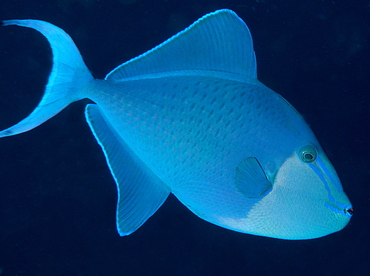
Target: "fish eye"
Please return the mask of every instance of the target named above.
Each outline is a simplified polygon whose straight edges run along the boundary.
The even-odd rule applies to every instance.
[[[315,147],[314,147],[310,145],[305,145],[307,146],[302,147],[299,152],[299,155],[302,161],[306,163],[311,163],[316,160],[317,153]]]

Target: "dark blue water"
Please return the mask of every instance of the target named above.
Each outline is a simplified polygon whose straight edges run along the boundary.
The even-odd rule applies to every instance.
[[[259,79],[277,92],[281,94],[301,112],[313,129],[341,177],[344,188],[355,208],[355,214],[348,226],[340,232],[317,240],[301,241],[285,241],[237,233],[210,224],[198,218],[171,196],[155,215],[136,232],[128,237],[118,237],[115,226],[115,212],[116,196],[115,185],[106,165],[103,155],[86,124],[83,113],[85,102],[75,103],[51,120],[31,132],[0,140],[0,275],[91,275],[358,275],[370,275],[370,187],[369,129],[370,81],[370,1],[288,1],[175,0],[162,1],[144,0],[47,0],[0,0],[0,19],[29,18],[45,20],[61,27],[72,36],[95,77],[101,78],[119,64],[155,46],[208,12],[221,8],[233,9],[249,26],[254,39]],[[40,99],[51,65],[51,54],[45,39],[33,30],[16,27],[0,28],[0,129],[6,128],[28,115]]]

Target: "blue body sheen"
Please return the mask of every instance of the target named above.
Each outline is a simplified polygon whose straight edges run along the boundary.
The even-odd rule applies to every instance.
[[[352,214],[352,207],[341,186],[340,180],[311,130],[294,108],[279,95],[257,81],[256,62],[251,35],[245,23],[232,11],[220,10],[205,16],[186,29],[150,51],[121,65],[108,74],[105,80],[95,80],[91,76],[71,38],[60,29],[48,23],[34,20],[5,20],[4,25],[18,25],[36,29],[46,36],[52,48],[54,64],[43,100],[31,115],[16,125],[0,132],[0,137],[8,136],[27,131],[53,116],[71,102],[87,97],[96,102],[86,107],[86,119],[95,137],[102,148],[117,186],[118,193],[117,216],[117,230],[122,235],[128,235],[141,226],[161,205],[171,192],[198,217],[222,227],[245,233],[284,239],[307,239],[321,237],[340,230],[347,224]]]

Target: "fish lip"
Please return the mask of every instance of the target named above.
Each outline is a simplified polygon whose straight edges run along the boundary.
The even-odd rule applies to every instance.
[[[344,211],[345,216],[349,217],[350,218],[353,216],[354,210],[353,206],[350,204],[349,204],[344,208],[343,212]]]

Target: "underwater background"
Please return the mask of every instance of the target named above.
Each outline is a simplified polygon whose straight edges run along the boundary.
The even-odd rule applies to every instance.
[[[119,237],[115,224],[116,188],[100,148],[85,122],[84,110],[87,100],[72,104],[55,117],[32,131],[12,137],[0,139],[0,275],[22,276],[27,275],[235,275],[370,275],[370,65],[370,1],[360,1],[231,0],[0,0],[0,20],[25,18],[45,20],[62,28],[73,38],[90,70],[96,78],[102,78],[118,65],[154,47],[209,12],[224,8],[232,9],[246,22],[251,31],[257,58],[259,80],[288,100],[304,117],[310,125],[340,176],[344,189],[355,209],[353,218],[343,231],[318,239],[303,241],[286,241],[238,233],[218,227],[198,218],[172,195],[146,223],[130,236]],[[8,127],[24,118],[34,109],[41,97],[51,66],[51,53],[46,39],[36,31],[18,27],[0,28],[0,130]]]

